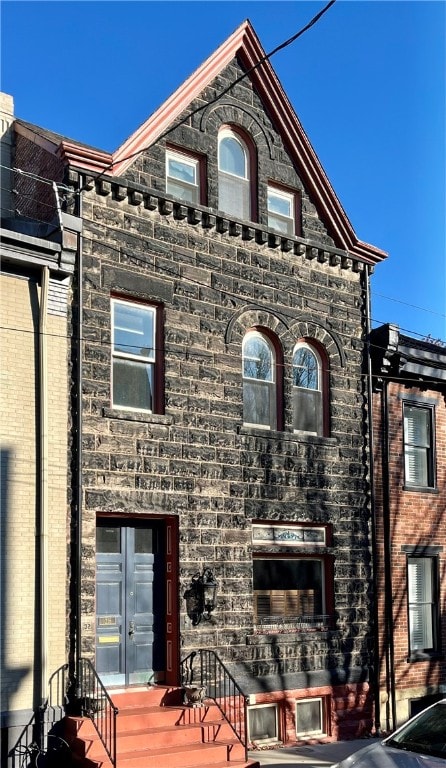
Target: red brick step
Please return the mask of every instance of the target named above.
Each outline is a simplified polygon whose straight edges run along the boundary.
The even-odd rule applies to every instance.
[[[191,768],[260,768],[256,761],[245,761],[244,748],[235,737],[231,728],[216,705],[208,699],[201,708],[182,705],[182,689],[163,686],[154,686],[149,688],[135,688],[110,692],[114,705],[118,707],[117,726],[117,768]],[[68,717],[65,723],[65,736],[71,747],[77,768],[111,768],[111,764],[90,718]]]

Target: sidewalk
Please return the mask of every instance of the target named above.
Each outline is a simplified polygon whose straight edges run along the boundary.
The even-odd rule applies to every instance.
[[[323,744],[313,744],[295,747],[291,746],[269,750],[258,750],[250,751],[249,755],[251,759],[258,760],[261,766],[267,766],[271,768],[294,768],[294,766],[306,766],[306,768],[326,768],[330,766],[369,744],[380,740],[377,738],[369,738]]]

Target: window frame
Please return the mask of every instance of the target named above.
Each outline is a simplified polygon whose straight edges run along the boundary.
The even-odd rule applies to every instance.
[[[406,564],[407,606],[408,657],[408,661],[421,661],[436,655],[441,652],[441,630],[440,586],[440,566],[438,554],[431,554],[428,547],[426,551],[412,551],[407,553]],[[422,561],[430,563],[430,588],[431,596],[429,601],[411,600],[411,586],[410,567],[411,561]],[[411,616],[411,607],[430,606],[430,625],[429,630],[433,640],[429,647],[420,648],[413,645],[412,637],[415,630]],[[423,616],[422,621],[424,622],[427,616]]]
[[[242,364],[242,388],[243,426],[250,428],[254,428],[268,430],[281,430],[283,427],[283,399],[282,395],[283,381],[283,357],[281,347],[277,338],[267,329],[259,327],[249,329],[244,335],[242,342],[242,352],[241,356]],[[264,380],[245,376],[245,345],[249,339],[257,337],[266,343],[271,353],[271,361],[272,381],[264,381],[265,387],[269,392],[269,407],[270,415],[269,424],[263,424],[256,422],[245,421],[245,382],[253,381],[260,382]]]
[[[303,338],[298,340],[293,347],[291,368],[292,370],[292,383],[291,387],[292,395],[292,418],[293,430],[294,434],[309,435],[320,437],[328,436],[329,432],[328,382],[328,359],[324,347],[312,339]],[[316,430],[301,429],[296,426],[297,421],[298,395],[299,391],[303,392],[307,391],[320,392],[320,406],[321,412],[316,424]],[[318,387],[314,389],[306,387],[301,387],[294,384],[294,371],[295,365],[294,360],[296,353],[299,349],[308,349],[314,356],[317,362],[318,382]]]
[[[322,613],[313,612],[312,617],[321,616],[328,617],[326,623],[330,624],[334,611],[334,596],[331,587],[334,577],[332,556],[322,553],[318,553],[311,551],[297,553],[264,552],[256,550],[253,554],[253,611],[254,623],[260,627],[269,623],[261,620],[269,617],[266,613],[262,618],[257,609],[257,597],[258,593],[277,591],[290,594],[292,599],[297,597],[291,594],[299,591],[296,587],[292,589],[285,586],[279,590],[267,589],[255,589],[254,584],[254,561],[264,560],[272,562],[279,561],[308,561],[321,563]],[[287,616],[291,619],[296,618],[296,614],[286,613],[286,599],[284,600],[285,610],[283,614],[273,613],[269,615],[272,620],[269,624],[274,624],[273,618],[280,618],[286,622]],[[308,616],[312,614],[306,613],[297,615]],[[303,628],[308,624],[308,620],[304,624]]]
[[[281,187],[271,182],[267,186],[267,208],[268,228],[272,229],[276,232],[284,236],[300,236],[301,232],[300,221],[300,203],[301,199],[300,194],[297,190],[293,190]],[[291,217],[286,217],[280,214],[270,212],[270,194],[287,199],[290,201]],[[271,225],[270,216],[276,216],[280,219],[291,221],[291,232],[285,232]]]
[[[111,362],[110,395],[111,408],[117,411],[136,412],[151,414],[162,414],[164,398],[163,385],[163,351],[162,347],[163,339],[162,306],[155,302],[141,301],[132,297],[125,296],[118,294],[113,294],[110,299]],[[115,305],[122,305],[145,309],[152,314],[153,329],[152,340],[153,344],[152,355],[142,356],[133,355],[120,351],[115,351],[114,347],[115,327]],[[140,406],[123,405],[115,402],[114,395],[114,360],[131,360],[142,365],[150,364],[152,368],[152,408],[144,408]]]
[[[404,481],[404,490],[431,491],[436,489],[436,445],[435,422],[435,405],[422,401],[410,399],[404,399],[402,403],[403,445]],[[423,445],[410,441],[406,424],[406,414],[409,409],[414,409],[428,413],[428,423],[429,439],[428,444]],[[409,478],[410,472],[409,463],[410,449],[425,450],[425,468],[427,481],[424,485],[413,481]]]
[[[314,697],[308,697],[300,699],[295,699],[295,724],[296,738],[305,739],[311,739],[317,737],[323,737],[328,735],[327,728],[326,705],[325,696],[316,696]],[[303,704],[312,702],[319,702],[320,722],[321,725],[320,730],[313,730],[307,731],[298,729],[298,707]]]
[[[277,743],[280,739],[280,734],[279,707],[277,703],[273,702],[267,702],[265,703],[248,705],[247,710],[247,725],[248,741],[253,744],[262,744],[264,745]],[[265,739],[253,738],[251,731],[250,712],[261,710],[269,707],[274,709],[275,713],[276,735],[275,737],[268,737]]]
[[[201,156],[170,145],[166,146],[165,161],[165,183],[166,193],[183,201],[191,206],[205,204],[206,174],[205,159]],[[192,185],[187,182],[183,182],[187,188],[194,187],[197,191],[196,200],[189,200],[168,190],[169,178],[174,183],[181,185],[182,181],[169,175],[169,158],[177,159],[179,162],[183,162],[194,167],[195,171],[195,185]]]
[[[251,221],[257,221],[257,198],[256,194],[257,182],[257,154],[255,145],[251,137],[238,127],[229,124],[221,126],[218,133],[217,146],[217,167],[218,189],[218,201],[217,208],[229,217],[233,216],[239,219]],[[245,183],[247,187],[247,202],[249,210],[247,216],[240,215],[238,211],[226,211],[221,205],[221,185],[220,174],[235,179],[239,179]],[[232,138],[239,143],[243,151],[245,159],[245,174],[243,177],[225,170],[221,168],[220,161],[221,154],[220,149],[221,143],[226,138]]]

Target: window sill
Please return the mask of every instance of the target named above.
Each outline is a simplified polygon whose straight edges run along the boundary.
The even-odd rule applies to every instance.
[[[421,486],[414,486],[404,484],[402,490],[405,491],[418,493],[439,494],[439,490],[437,487]]]
[[[172,417],[143,411],[138,411],[124,410],[104,407],[102,410],[102,415],[107,418],[124,420],[138,422],[143,422],[160,424],[164,424],[168,425],[172,423]]]
[[[264,428],[245,425],[239,425],[236,432],[241,435],[251,435],[261,437],[270,437],[273,439],[280,439],[295,442],[306,442],[311,444],[330,445],[334,446],[338,444],[338,439],[334,437],[328,437],[318,436],[303,432],[294,432],[274,430],[268,428]]]

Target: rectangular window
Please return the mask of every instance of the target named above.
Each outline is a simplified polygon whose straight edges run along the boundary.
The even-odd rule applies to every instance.
[[[268,227],[276,230],[281,233],[292,236],[296,233],[295,220],[295,195],[272,187],[268,187],[267,197],[268,217]]]
[[[406,485],[424,488],[435,486],[434,467],[433,408],[406,403],[403,405],[404,423],[404,446],[405,480]]]
[[[199,160],[187,155],[168,150],[166,152],[166,192],[185,201],[198,204],[200,203],[200,173]]]
[[[438,566],[436,557],[410,556],[408,560],[408,601],[409,623],[409,648],[411,655],[418,652],[437,651],[438,606],[437,591]]]
[[[144,305],[114,299],[112,303],[112,401],[113,407],[137,410],[154,411],[156,308]]]
[[[311,625],[316,618],[325,614],[325,582],[324,561],[320,558],[264,558],[256,557],[253,562],[254,610],[256,621],[262,624],[279,622],[283,620],[293,622],[297,625],[303,622]]]
[[[248,738],[253,743],[265,743],[278,741],[279,736],[278,727],[278,707],[274,704],[266,704],[264,705],[255,705],[248,707]]]
[[[324,722],[324,711],[322,698],[314,698],[310,699],[296,700],[296,736],[303,738],[325,735]]]

